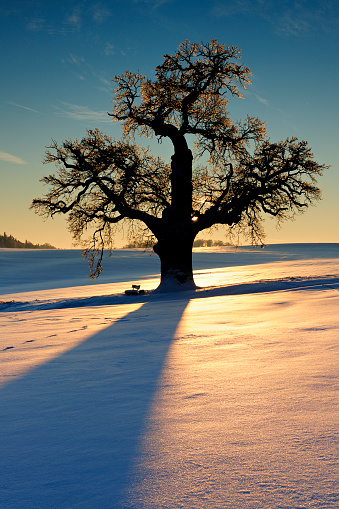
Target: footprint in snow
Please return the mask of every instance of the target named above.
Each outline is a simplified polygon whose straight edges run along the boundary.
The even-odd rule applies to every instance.
[[[89,327],[86,325],[82,327],[79,329],[75,329],[67,332],[70,333],[76,332],[87,329]]]

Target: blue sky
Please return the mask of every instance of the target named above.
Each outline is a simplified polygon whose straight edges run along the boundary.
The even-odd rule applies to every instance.
[[[45,148],[53,140],[60,142],[67,138],[81,138],[88,128],[97,127],[114,137],[120,137],[121,128],[106,115],[112,110],[112,78],[128,69],[151,76],[165,53],[173,53],[180,42],[186,39],[199,42],[216,38],[227,45],[238,45],[242,50],[242,61],[253,72],[252,83],[242,100],[231,100],[230,111],[233,119],[244,118],[247,113],[266,121],[268,133],[272,142],[294,136],[308,141],[318,162],[332,166],[319,183],[323,191],[323,200],[293,222],[287,223],[277,232],[272,221],[267,222],[267,242],[339,242],[338,216],[339,158],[336,148],[338,144],[339,4],[337,0],[330,1],[236,0],[231,1],[137,0],[118,0],[109,2],[13,0],[0,8],[1,26],[1,88],[0,103],[1,125],[0,148],[0,234],[4,231],[20,239],[40,243],[49,242],[59,247],[72,247],[72,240],[63,217],[45,221],[28,209],[33,198],[42,195],[43,188],[39,181],[42,176],[54,172],[54,167],[41,164]],[[161,147],[162,157],[170,157],[169,145]],[[155,152],[158,148],[156,143],[151,143]],[[117,246],[126,241],[119,239]]]

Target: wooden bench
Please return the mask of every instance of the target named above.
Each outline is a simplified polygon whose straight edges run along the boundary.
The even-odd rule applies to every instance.
[[[132,287],[132,289],[126,290],[125,293],[127,295],[137,295],[144,294],[145,292],[144,290],[140,289],[140,285],[137,285],[133,284]]]

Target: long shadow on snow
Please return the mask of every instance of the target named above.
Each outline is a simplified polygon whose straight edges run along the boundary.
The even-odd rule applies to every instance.
[[[7,509],[18,509],[24,507],[45,508],[104,507],[117,509],[124,506],[119,503],[120,492],[126,481],[129,466],[134,454],[167,352],[180,319],[190,299],[282,290],[338,288],[338,277],[330,275],[325,277],[295,278],[248,283],[224,287],[217,287],[169,296],[158,295],[151,298],[138,309],[93,336],[72,350],[30,372],[20,379],[6,386],[0,393],[1,464],[3,469],[0,496],[1,506]],[[73,307],[71,302],[53,303],[50,308]],[[109,304],[98,298],[96,305]]]
[[[175,331],[189,300],[183,294],[181,299],[148,303],[93,336],[72,350],[39,367],[5,387],[0,393],[0,411],[2,482],[0,486],[0,502],[2,507],[17,509],[24,507],[45,508],[101,507],[118,508],[119,492],[125,481],[127,472],[149,408],[164,361]]]

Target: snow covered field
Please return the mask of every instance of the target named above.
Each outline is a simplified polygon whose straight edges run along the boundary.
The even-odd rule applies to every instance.
[[[105,509],[208,509],[339,508],[338,424],[339,244],[273,245],[263,250],[224,248],[213,254],[206,250],[194,253],[195,279],[201,288],[195,292],[128,297],[122,292],[138,281],[146,291],[157,287],[159,266],[157,257],[137,251],[118,251],[104,263],[104,272],[95,284],[85,277],[87,268],[78,251],[0,251],[0,509],[62,509],[66,508]]]

